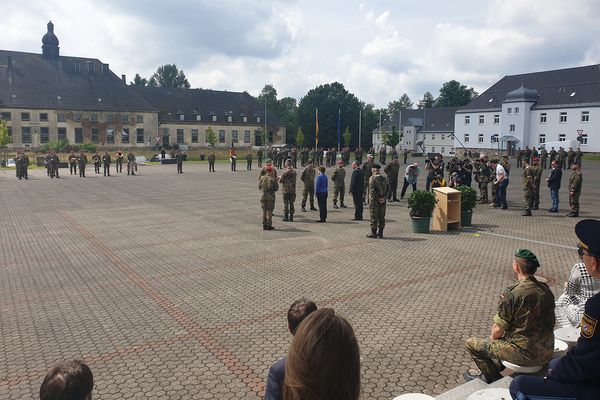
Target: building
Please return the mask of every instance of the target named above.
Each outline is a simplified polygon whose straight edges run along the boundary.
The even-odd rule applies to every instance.
[[[430,108],[414,110],[404,110],[399,114],[394,115],[391,119],[383,124],[383,130],[387,132],[391,132],[393,128],[401,127],[400,131],[402,138],[397,148],[397,152],[401,152],[406,148],[414,154],[433,153],[439,153],[445,156],[453,156],[455,153],[454,140],[453,138],[456,107],[442,107],[438,108]],[[378,151],[382,145],[382,140],[379,129],[373,130],[373,146]]]
[[[515,150],[536,146],[559,147],[580,147],[583,152],[600,152],[600,140],[597,133],[600,128],[600,65],[591,65],[582,67],[506,76],[468,104],[457,111],[455,116],[456,142],[457,147],[462,143],[466,148],[497,151],[507,150],[510,154],[514,154]]]
[[[143,88],[126,85],[125,75],[120,78],[111,71],[108,65],[97,59],[61,56],[58,39],[54,33],[54,25],[49,21],[47,33],[42,37],[42,54],[0,50],[0,119],[6,121],[12,140],[11,147],[23,147],[35,149],[49,142],[66,139],[72,144],[91,142],[104,147],[143,147],[158,144],[186,144],[190,146],[206,146],[205,131],[210,125],[217,135],[217,145],[228,146],[232,143],[260,145],[264,136],[268,143],[285,143],[285,128],[269,113],[265,124],[265,109],[248,93],[187,89]],[[267,134],[257,134],[267,126]]]

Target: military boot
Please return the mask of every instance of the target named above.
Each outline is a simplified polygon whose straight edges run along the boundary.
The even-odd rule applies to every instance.
[[[528,209],[525,209],[521,215],[522,216],[532,216],[531,209],[527,208]]]
[[[267,230],[267,225],[265,224],[263,224],[263,230]]]
[[[336,201],[335,203],[334,201],[333,206],[334,207],[332,208],[337,209],[339,208]]]
[[[383,238],[383,228],[379,228],[378,233],[378,238]]]
[[[367,235],[368,238],[377,238],[378,236],[377,237],[377,232],[376,228],[372,228],[371,230],[371,234]]]
[[[303,212],[306,212],[305,204],[303,204],[301,208],[302,213]]]
[[[532,210],[537,210],[539,209],[539,205],[535,203],[534,203],[532,207]]]
[[[293,214],[290,214],[289,217],[289,222],[293,222]]]
[[[287,222],[289,221],[288,214],[289,213],[285,213],[283,219],[282,217],[282,221]]]
[[[275,228],[271,225],[267,225],[266,231],[267,230],[274,230]]]

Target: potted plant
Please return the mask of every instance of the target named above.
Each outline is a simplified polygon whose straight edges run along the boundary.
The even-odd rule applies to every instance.
[[[410,210],[410,214],[412,222],[413,232],[416,233],[428,233],[430,224],[431,217],[437,201],[434,193],[423,190],[417,190],[412,192],[408,199],[407,205]]]
[[[476,205],[477,195],[476,190],[469,186],[464,185],[460,185],[455,189],[461,192],[461,226],[471,226],[472,220],[472,212]]]

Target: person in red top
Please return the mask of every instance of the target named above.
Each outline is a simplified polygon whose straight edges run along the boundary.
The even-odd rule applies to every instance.
[[[236,171],[236,163],[237,157],[235,148],[232,145],[229,150],[229,155],[231,163],[231,171]]]

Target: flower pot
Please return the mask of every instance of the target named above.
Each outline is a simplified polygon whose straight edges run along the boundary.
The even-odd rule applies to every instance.
[[[461,226],[471,226],[472,224],[472,218],[473,212],[472,210],[468,211],[463,211],[465,210],[461,211]]]
[[[429,233],[431,217],[411,217],[412,223],[413,233]]]

